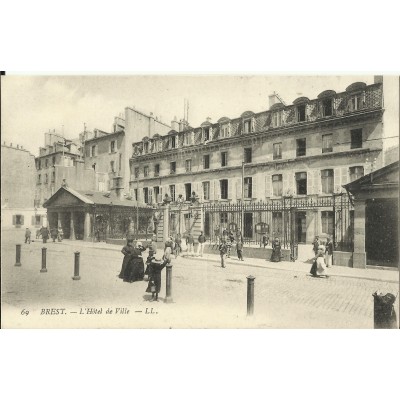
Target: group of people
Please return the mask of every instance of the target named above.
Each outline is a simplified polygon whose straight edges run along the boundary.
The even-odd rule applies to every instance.
[[[333,243],[330,237],[327,237],[327,241],[324,243],[320,240],[319,236],[316,236],[312,244],[313,246],[313,251],[315,256],[313,262],[311,270],[310,269],[310,274],[315,277],[328,277],[327,272],[327,268],[332,267],[332,259],[334,247]]]
[[[53,240],[54,243],[57,239],[60,243],[63,239],[64,234],[61,227],[58,228],[54,227],[49,230],[47,227],[43,226],[41,228],[36,231],[36,239],[42,238],[44,244],[45,243],[46,243],[50,236]],[[25,233],[25,243],[30,244],[31,242],[31,230],[28,228],[26,228]]]
[[[236,240],[236,248],[238,260],[244,261],[243,256],[243,237],[240,231],[236,231],[236,239],[232,231],[224,230],[219,244],[218,249],[220,253],[221,263],[221,267],[225,269],[225,263],[224,261],[225,257],[230,258],[231,250]]]
[[[158,301],[158,295],[161,289],[161,272],[170,260],[172,252],[171,241],[167,240],[165,243],[165,247],[162,256],[157,252],[156,240],[154,236],[149,245],[145,247],[139,240],[134,244],[133,239],[129,238],[126,245],[121,251],[124,256],[121,270],[118,276],[125,282],[148,281],[146,292],[152,294],[151,301]],[[148,249],[148,254],[146,262],[146,270],[142,253]]]

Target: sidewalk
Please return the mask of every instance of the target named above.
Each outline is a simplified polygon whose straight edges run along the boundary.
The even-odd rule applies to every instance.
[[[328,269],[329,275],[378,281],[394,283],[399,282],[399,271],[395,270],[380,269],[376,268],[366,269],[353,268],[338,266],[334,266]],[[226,258],[227,268],[229,264],[238,265],[243,265],[248,267],[263,268],[278,270],[292,271],[292,272],[308,274],[311,268],[311,264],[303,262],[298,260],[294,262],[287,262],[283,261],[278,263],[274,263],[269,261],[255,258],[248,258],[243,261],[239,261],[236,257],[232,256],[231,258]],[[120,252],[122,247],[118,245],[107,244],[103,242],[90,242],[65,240],[60,243],[56,243],[57,246],[62,245],[75,247],[74,252],[80,248],[88,248],[106,250]],[[212,262],[220,263],[220,256],[213,254],[206,254],[202,257],[182,255],[182,257],[202,262]]]

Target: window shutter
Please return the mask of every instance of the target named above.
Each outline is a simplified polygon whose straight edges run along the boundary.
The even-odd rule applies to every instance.
[[[16,215],[13,215],[12,218],[12,224],[15,225],[16,225]]]
[[[198,191],[197,195],[199,196],[199,201],[201,201],[201,203],[204,199],[204,191],[203,182],[202,182],[198,184]]]
[[[252,177],[252,198],[254,198],[254,199],[258,198],[258,192],[257,194],[258,186],[258,181],[259,177],[260,176],[256,175]]]
[[[242,180],[241,178],[237,178],[236,181],[236,199],[241,199],[242,197]]]
[[[289,173],[287,172],[282,172],[282,184],[283,196],[286,196],[288,194],[289,188]],[[270,192],[271,194],[271,190],[270,188]]]
[[[214,180],[214,192],[215,198],[216,200],[220,200],[221,198],[220,181],[218,180]]]
[[[292,195],[296,194],[294,182],[295,182],[295,176],[294,172],[288,172],[287,174],[288,186],[288,190],[289,190],[291,195]]]
[[[315,193],[314,176],[313,171],[307,171],[307,194],[313,194]]]
[[[272,183],[272,176],[271,174],[267,174],[266,176],[265,174],[265,197],[268,198],[272,196],[272,187],[271,189]],[[284,179],[284,177],[281,178]]]
[[[315,170],[314,173],[314,192],[315,194],[319,194],[322,192],[321,177],[321,171],[319,170]]]
[[[232,199],[234,194],[234,179],[230,179],[226,180],[228,181],[228,199]]]
[[[339,168],[335,168],[334,171],[334,192],[336,193],[340,193],[342,188],[341,187],[341,169]]]
[[[341,170],[341,185],[344,185],[348,183],[349,181],[348,172],[348,168],[346,167],[342,167]],[[341,191],[343,191],[346,189],[342,188],[341,187]]]
[[[215,200],[214,187],[214,181],[210,180],[210,188],[209,186],[210,191],[209,196],[210,196],[210,200]]]
[[[31,219],[31,226],[34,226],[35,224],[35,216],[32,216]]]

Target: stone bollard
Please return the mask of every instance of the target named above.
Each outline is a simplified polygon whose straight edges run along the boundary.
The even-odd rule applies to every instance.
[[[46,263],[46,251],[47,251],[46,247],[43,247],[42,250],[42,267],[40,271],[42,273],[47,272]]]
[[[253,315],[254,311],[254,283],[255,277],[254,277],[250,275],[250,276],[247,277],[247,316],[249,316]]]
[[[171,303],[173,302],[172,295],[172,266],[170,262],[168,262],[166,266],[166,292],[165,303]]]
[[[79,272],[80,264],[80,252],[76,251],[78,252],[73,253],[75,254],[74,271],[74,276],[71,278],[74,280],[80,280]]]
[[[21,244],[17,244],[16,247],[16,261],[14,265],[15,266],[21,266]]]

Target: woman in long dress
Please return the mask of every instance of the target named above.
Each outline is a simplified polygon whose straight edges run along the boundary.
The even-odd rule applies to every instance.
[[[131,282],[139,281],[143,280],[144,276],[144,264],[142,255],[142,251],[144,251],[144,247],[143,247],[141,242],[137,242],[135,247],[132,251],[132,255],[130,261],[129,261],[125,271],[125,277],[124,281]]]
[[[132,256],[132,252],[134,248],[132,239],[128,239],[127,241],[127,245],[123,247],[122,251],[121,249],[122,254],[124,254],[124,257],[121,269],[119,276],[119,278],[124,279],[125,277],[125,271],[128,264]]]
[[[274,242],[272,244],[272,250],[271,261],[274,262],[280,262],[281,260],[281,244],[278,238],[275,238]]]

